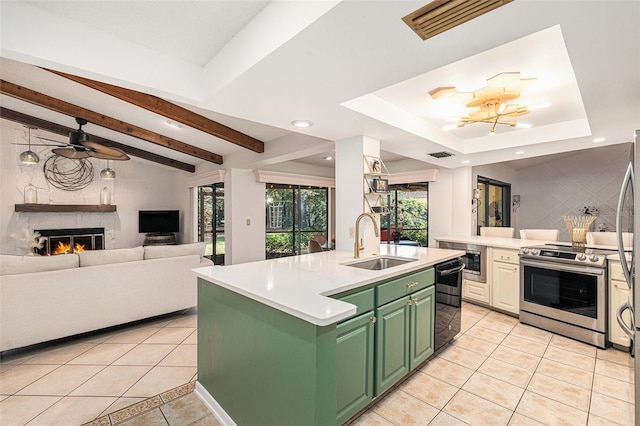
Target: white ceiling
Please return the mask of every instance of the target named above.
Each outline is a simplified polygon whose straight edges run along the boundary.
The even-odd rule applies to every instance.
[[[363,134],[380,140],[385,162],[406,157],[449,168],[529,158],[630,141],[633,131],[640,126],[640,1],[562,1],[518,0],[424,42],[400,20],[428,1],[282,1],[0,1],[0,75],[6,80],[224,155],[225,165],[245,167],[291,161],[327,166],[322,158],[332,151],[333,142]],[[551,100],[552,106],[518,119],[534,125],[531,129],[500,128],[493,138],[487,138],[488,124],[475,124],[451,131],[441,130],[446,118],[427,93],[438,86],[456,86],[460,92],[482,88],[487,79],[502,72],[521,72],[522,76],[537,78],[538,91],[518,102],[529,104]],[[259,155],[191,128],[171,129],[160,117],[32,66],[38,65],[134,89],[164,98],[264,141],[265,153]],[[88,124],[87,132],[203,167],[201,160]],[[1,95],[2,106],[75,128],[74,119]],[[312,119],[313,126],[302,131],[289,124],[296,119]],[[456,156],[438,160],[426,154],[446,150]],[[594,137],[607,139],[594,145]]]

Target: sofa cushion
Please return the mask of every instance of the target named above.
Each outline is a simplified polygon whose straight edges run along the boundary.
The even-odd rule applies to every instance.
[[[22,256],[14,255],[0,255],[0,275],[24,274],[27,273],[51,271],[55,270],[75,268],[79,267],[79,258],[77,254],[62,254],[60,255],[47,256],[29,255]]]
[[[144,259],[154,259],[198,254],[200,257],[204,256],[206,246],[204,242],[176,245],[169,245],[147,246],[144,247]]]
[[[144,248],[141,246],[133,248],[112,249],[104,250],[95,250],[83,251],[79,253],[80,267],[95,266],[97,265],[108,264],[137,261],[143,260],[144,256]]]

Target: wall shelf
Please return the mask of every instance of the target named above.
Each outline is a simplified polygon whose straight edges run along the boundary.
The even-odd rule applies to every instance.
[[[115,212],[116,210],[116,205],[81,205],[59,204],[15,204],[15,212],[93,212],[98,213]]]
[[[364,170],[363,174],[364,184],[364,198],[366,211],[373,213],[380,213],[384,214],[388,213],[388,208],[383,206],[383,201],[382,196],[388,194],[388,191],[381,191],[373,185],[377,179],[384,179],[389,176],[388,170],[380,158],[365,155],[363,158],[363,166]]]

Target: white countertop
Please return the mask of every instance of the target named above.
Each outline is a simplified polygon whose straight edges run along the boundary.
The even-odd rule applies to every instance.
[[[355,305],[327,297],[339,293],[427,267],[463,255],[463,251],[381,244],[379,250],[381,256],[392,256],[416,259],[416,261],[378,271],[362,269],[344,265],[355,262],[352,251],[331,251],[225,266],[211,266],[193,269],[197,276],[215,284],[280,310],[316,325],[323,326],[335,323],[356,313]],[[378,257],[370,255],[361,255],[359,261]]]
[[[528,240],[513,238],[487,237],[485,236],[445,236],[435,238],[436,241],[457,242],[462,243],[473,244],[491,247],[514,249],[519,249],[523,247],[543,245],[549,243],[549,241],[537,240]]]
[[[436,241],[464,243],[492,247],[512,249],[519,249],[523,247],[538,246],[548,244],[554,244],[568,246],[572,244],[568,242],[553,242],[538,240],[528,240],[512,238],[489,237],[481,236],[446,236],[434,238]],[[601,245],[587,245],[585,249],[596,249],[617,251],[619,249],[615,246]],[[615,253],[607,256],[607,259],[614,260],[620,260],[619,254]],[[627,252],[626,254],[627,260],[630,260],[630,248],[626,248]]]

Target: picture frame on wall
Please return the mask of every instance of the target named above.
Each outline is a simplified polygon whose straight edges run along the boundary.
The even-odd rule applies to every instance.
[[[381,163],[379,159],[376,158],[372,160],[371,169],[373,173],[380,173],[381,171]]]
[[[373,183],[372,188],[374,192],[388,192],[388,180],[386,179],[373,179]]]

